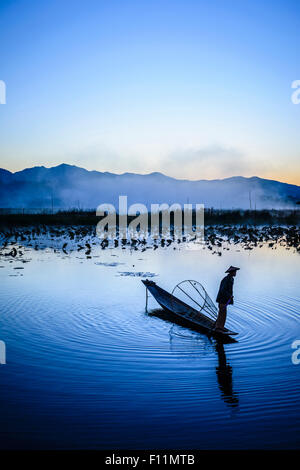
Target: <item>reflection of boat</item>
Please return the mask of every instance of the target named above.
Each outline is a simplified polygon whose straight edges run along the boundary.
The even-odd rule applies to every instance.
[[[183,319],[173,315],[166,310],[156,309],[151,311],[151,316],[154,316],[163,320],[172,322],[172,327],[170,331],[170,343],[172,351],[183,352],[194,358],[197,357],[201,357],[215,351],[217,354],[218,360],[218,364],[215,369],[219,388],[221,393],[221,396],[225,403],[233,409],[237,410],[239,405],[238,395],[233,389],[233,379],[232,381],[233,370],[227,359],[224,344],[233,343],[237,343],[234,338],[224,336],[223,338],[212,338],[208,335],[186,336],[177,335],[173,333],[174,324],[177,325],[187,327],[190,332],[201,332],[195,325],[189,324]],[[187,337],[190,341],[185,341]]]
[[[225,328],[225,332],[222,333],[214,331],[215,321],[181,300],[160,287],[153,281],[142,280],[142,281],[146,288],[146,294],[148,300],[148,291],[152,294],[161,307],[171,314],[178,316],[194,326],[197,326],[213,336],[227,338],[231,335],[238,334]]]

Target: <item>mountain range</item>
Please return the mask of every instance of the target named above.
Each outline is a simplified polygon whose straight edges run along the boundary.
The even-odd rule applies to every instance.
[[[300,201],[300,186],[260,178],[255,176],[249,178],[238,176],[222,179],[193,181],[177,179],[157,172],[148,174],[139,174],[131,173],[117,174],[106,172],[91,171],[72,165],[63,164],[49,168],[42,166],[37,166],[13,173],[4,169],[0,169],[0,208],[40,208],[69,209],[73,208],[88,209],[95,209],[99,204],[109,203],[118,208],[118,195],[128,195],[128,205],[135,203],[144,203],[149,209],[151,204],[172,203],[189,204],[203,203],[207,207],[226,209],[238,208],[245,209],[269,209],[274,208],[279,209],[296,207],[296,203]]]

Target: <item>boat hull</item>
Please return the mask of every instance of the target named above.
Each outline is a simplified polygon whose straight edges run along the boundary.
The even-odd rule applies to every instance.
[[[214,331],[215,326],[215,322],[202,313],[197,311],[157,285],[155,282],[147,279],[141,281],[163,309],[172,314],[183,319],[192,325],[197,326],[214,336],[228,336],[235,335],[238,333],[225,329],[224,333]]]

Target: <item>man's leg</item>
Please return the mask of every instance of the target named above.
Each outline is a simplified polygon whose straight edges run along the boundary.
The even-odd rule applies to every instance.
[[[224,329],[225,321],[226,323],[227,310],[227,306],[228,305],[219,303],[219,308],[218,317],[216,321],[215,328],[218,329]]]

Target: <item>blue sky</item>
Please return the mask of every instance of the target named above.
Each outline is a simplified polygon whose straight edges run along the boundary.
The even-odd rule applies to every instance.
[[[300,184],[300,157],[299,152],[300,106],[291,103],[292,82],[300,78],[299,51],[300,1],[262,1],[141,0],[71,1],[0,0],[0,39],[1,49],[0,80],[4,80],[7,88],[6,105],[0,105],[1,167],[14,171],[35,165],[53,166],[63,162],[97,170],[121,173],[127,171],[143,173],[158,171],[180,178],[209,179],[238,175],[250,176],[255,175]]]

